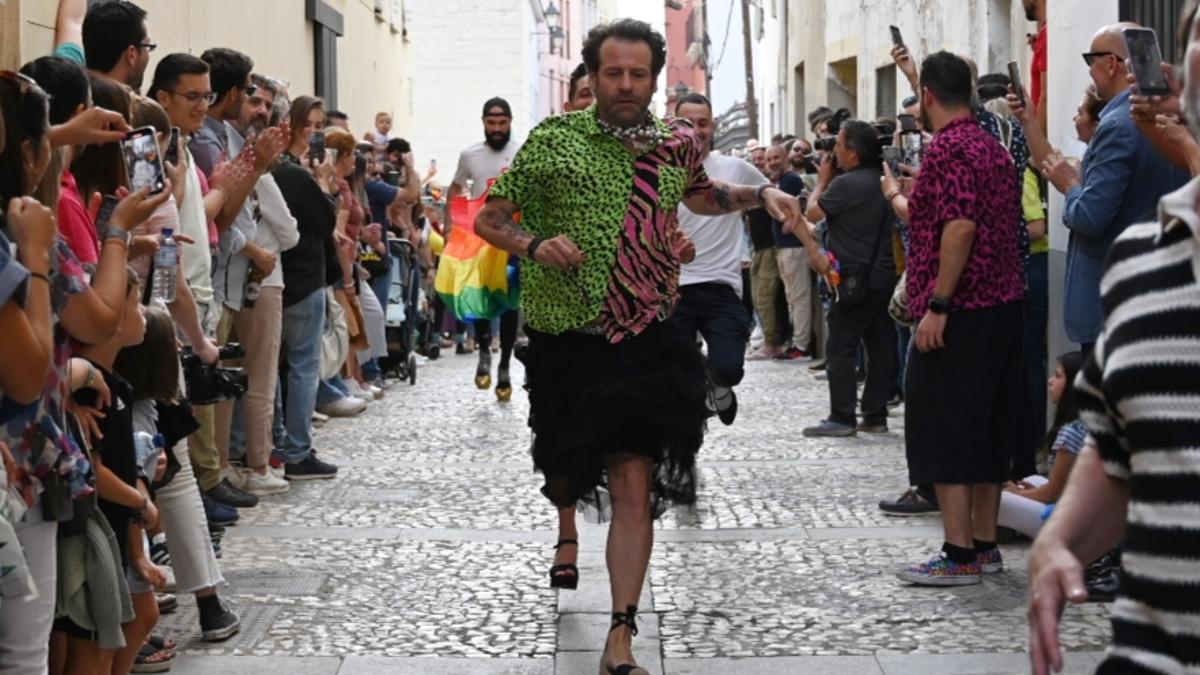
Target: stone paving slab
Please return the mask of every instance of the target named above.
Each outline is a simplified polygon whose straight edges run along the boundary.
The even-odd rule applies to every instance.
[[[590,675],[598,672],[602,655],[600,651],[560,651],[555,657],[555,675]],[[640,636],[635,639],[634,650],[634,657],[641,666],[648,669],[654,675],[663,671],[662,658],[659,650],[657,641],[643,640]]]
[[[594,651],[598,645],[603,645],[611,626],[609,614],[563,614],[559,619],[558,651]],[[644,640],[657,643],[659,638],[658,616],[654,613],[638,611],[638,621],[639,633],[635,640],[639,644]]]
[[[1027,653],[1015,654],[966,654],[944,655],[909,654],[881,654],[876,657],[884,675],[1020,675],[1030,672],[1030,662]],[[1090,673],[1099,664],[1094,653],[1066,653],[1064,657],[1064,673],[1073,674]]]
[[[884,675],[878,664],[872,656],[812,656],[806,657],[748,658],[667,658],[663,660],[665,673],[672,675],[729,675],[739,673],[759,675]]]
[[[310,658],[278,656],[210,656],[180,655],[175,660],[170,671],[173,675],[212,675],[217,672],[226,675],[337,675],[342,667],[342,659],[335,657],[325,657]]]
[[[510,659],[412,658],[355,657],[347,657],[337,675],[545,675],[553,675],[555,662],[550,658],[538,659]]]

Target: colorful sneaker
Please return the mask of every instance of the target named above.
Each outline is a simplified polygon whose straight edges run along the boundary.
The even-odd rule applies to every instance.
[[[901,581],[920,586],[956,586],[975,585],[981,583],[982,579],[980,567],[976,562],[960,564],[950,561],[943,551],[935,556],[925,563],[909,567],[899,572],[897,576]]]
[[[978,552],[977,557],[977,562],[983,575],[1002,573],[1004,570],[1004,566],[1002,556],[999,549],[997,548],[989,551]]]

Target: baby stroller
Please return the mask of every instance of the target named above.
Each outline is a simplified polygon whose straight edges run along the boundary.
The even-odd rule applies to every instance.
[[[416,248],[406,239],[388,237],[388,244],[391,261],[388,301],[385,310],[385,320],[388,355],[380,361],[382,371],[400,380],[407,380],[415,386],[417,374],[417,360],[414,349],[419,321],[419,304],[422,276]]]

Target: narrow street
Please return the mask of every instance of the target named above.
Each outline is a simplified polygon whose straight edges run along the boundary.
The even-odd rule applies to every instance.
[[[294,483],[291,492],[242,511],[242,522],[227,532],[221,564],[230,585],[226,596],[242,615],[243,632],[221,645],[199,642],[194,600],[180,596],[180,610],[164,618],[161,628],[181,643],[174,673],[247,673],[301,675],[430,673],[537,675],[595,673],[611,610],[603,559],[604,527],[584,526],[579,591],[558,593],[546,587],[556,520],[528,460],[527,405],[520,389],[508,405],[471,386],[475,357],[449,356],[421,367],[416,387],[397,383],[359,419],[330,421],[316,436],[321,457],[342,467],[338,480]],[[896,566],[924,558],[942,542],[937,518],[887,518],[875,507],[879,498],[896,496],[906,486],[901,417],[892,417],[890,436],[827,441],[803,439],[799,430],[825,413],[826,386],[802,364],[752,363],[740,392],[741,413],[734,427],[713,426],[703,451],[701,500],[695,511],[669,511],[660,522],[635,645],[642,664],[656,675],[777,674],[1027,673],[1025,543],[1003,548],[1009,571],[966,589],[911,589],[893,578]],[[1062,634],[1071,673],[1090,671],[1109,633],[1106,605],[1067,608]]]

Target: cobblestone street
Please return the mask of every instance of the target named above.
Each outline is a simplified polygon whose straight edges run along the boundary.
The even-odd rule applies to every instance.
[[[449,356],[421,367],[416,387],[398,383],[356,420],[332,420],[316,435],[321,457],[342,467],[337,480],[294,483],[289,494],[265,499],[225,535],[222,566],[230,584],[226,596],[242,615],[243,632],[221,645],[199,642],[194,599],[180,596],[180,610],[164,618],[163,629],[181,643],[174,673],[252,673],[306,675],[413,673],[567,675],[596,673],[610,608],[603,558],[604,527],[582,526],[580,590],[557,592],[548,588],[555,519],[528,458],[525,397],[519,388],[508,405],[472,387],[475,357]],[[941,543],[939,520],[933,517],[888,518],[875,507],[880,498],[897,496],[906,486],[901,417],[891,418],[892,435],[830,441],[801,438],[801,428],[822,418],[827,409],[827,388],[803,364],[751,363],[740,393],[741,413],[731,429],[714,421],[702,454],[702,495],[696,509],[669,511],[657,526],[657,540],[635,645],[642,665],[656,675],[777,674],[1027,673],[1025,603],[1027,542],[1003,547],[1008,571],[965,589],[916,589],[894,579],[896,567],[928,557]],[[1063,631],[1069,673],[1089,672],[1108,637],[1107,605],[1091,604],[1066,610]]]

